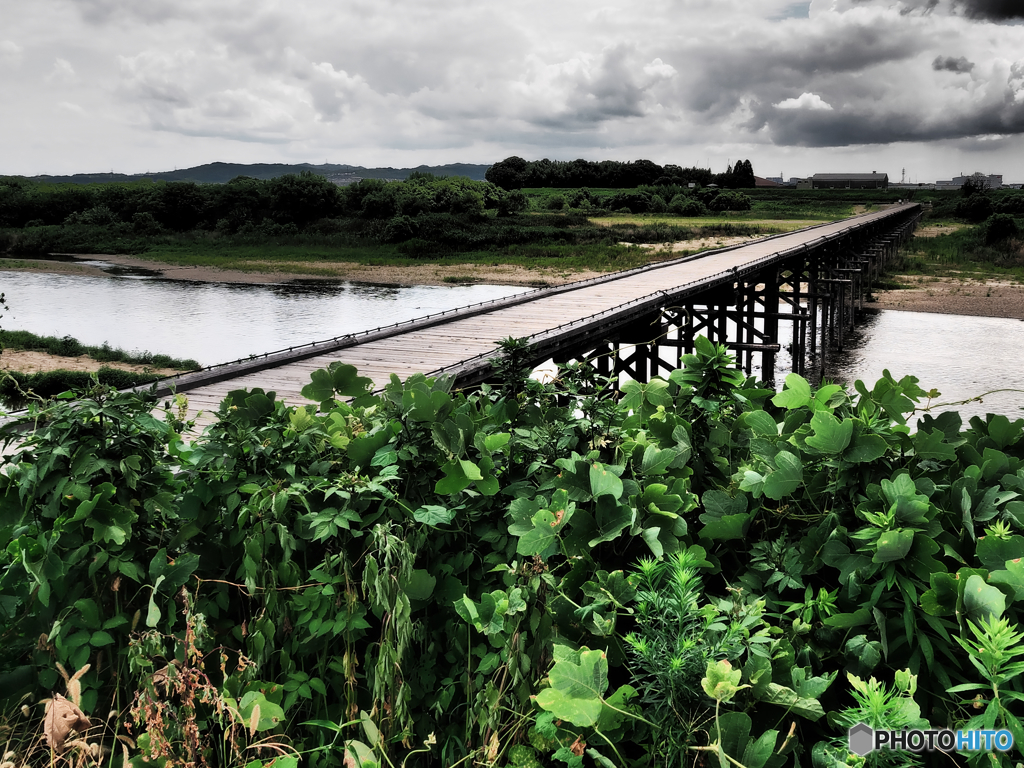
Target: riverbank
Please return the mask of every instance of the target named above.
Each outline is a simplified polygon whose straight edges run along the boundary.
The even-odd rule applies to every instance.
[[[999,278],[909,275],[894,278],[907,287],[894,290],[876,291],[874,295],[876,300],[866,306],[878,309],[1017,319],[1024,320],[1024,285]]]
[[[0,373],[10,371],[30,374],[58,370],[95,372],[103,366],[136,373],[150,373],[161,376],[173,375],[182,371],[169,368],[157,368],[149,366],[109,361],[98,361],[87,355],[76,357],[61,356],[39,351],[5,349],[0,352]]]
[[[210,266],[181,266],[142,257],[119,255],[60,255],[77,259],[73,261],[21,258],[14,260],[0,260],[0,270],[113,277],[123,274],[123,270],[140,270],[164,279],[198,282],[211,282],[241,284],[277,284],[295,281],[323,280],[346,281],[402,286],[425,285],[437,286],[466,283],[539,287],[558,285],[599,276],[604,273],[592,270],[569,270],[562,268],[527,268],[520,265],[465,263],[404,265],[398,266],[368,265],[351,262],[255,262],[253,270],[222,269]],[[121,269],[111,270],[85,261],[102,261]]]

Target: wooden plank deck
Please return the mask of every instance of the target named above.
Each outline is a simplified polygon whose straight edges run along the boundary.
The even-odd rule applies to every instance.
[[[540,290],[537,297],[468,317],[455,318],[438,326],[411,329],[386,338],[380,338],[293,362],[186,389],[191,414],[198,408],[211,412],[230,390],[258,387],[277,392],[278,398],[294,404],[306,402],[299,392],[309,381],[311,372],[339,360],[357,367],[361,375],[371,378],[379,388],[389,381],[391,372],[404,378],[416,372],[428,374],[478,356],[496,356],[498,340],[509,336],[522,337],[548,333],[568,323],[583,323],[660,292],[667,295],[682,294],[687,286],[706,284],[720,276],[723,282],[732,278],[726,273],[851,229],[856,229],[895,213],[889,209],[756,241],[747,244],[661,264],[553,294]]]

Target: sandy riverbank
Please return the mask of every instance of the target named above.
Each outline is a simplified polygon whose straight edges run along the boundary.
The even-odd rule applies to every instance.
[[[154,368],[141,365],[118,362],[100,362],[86,355],[75,357],[59,356],[37,351],[21,350],[1,350],[0,355],[0,371],[15,371],[25,373],[35,373],[60,369],[72,371],[96,371],[105,366],[112,368],[140,373],[148,372],[163,376],[179,373],[172,369]]]
[[[540,267],[531,269],[516,265],[490,264],[431,264],[400,266],[372,266],[349,262],[253,262],[253,266],[266,271],[245,271],[203,266],[179,266],[143,258],[121,255],[93,255],[78,257],[83,261],[61,261],[21,258],[7,262],[0,260],[0,270],[116,277],[100,266],[82,263],[87,260],[102,261],[119,267],[152,271],[162,278],[182,281],[254,284],[276,284],[298,280],[339,280],[394,285],[441,285],[466,282],[521,286],[543,286],[558,285],[599,276],[604,273],[589,270],[575,271]]]
[[[880,291],[875,293],[876,301],[864,306],[880,309],[991,317],[1012,318],[1024,320],[1024,285],[991,279],[917,276],[898,276],[899,281],[910,286],[899,290]]]

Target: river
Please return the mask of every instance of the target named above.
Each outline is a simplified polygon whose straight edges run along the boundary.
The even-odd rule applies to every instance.
[[[6,292],[10,310],[2,321],[4,327],[21,329],[44,335],[71,335],[88,345],[108,344],[130,350],[149,350],[210,365],[386,325],[478,302],[510,296],[528,290],[521,287],[474,285],[404,287],[345,282],[313,281],[272,285],[251,285],[178,281],[131,273],[108,277],[0,271],[0,292]],[[1024,328],[1018,320],[923,313],[868,310],[865,320],[847,340],[846,350],[832,359],[827,376],[848,385],[860,378],[872,385],[886,368],[897,378],[914,374],[924,388],[940,390],[939,403],[953,403],[999,389],[1021,387],[1018,374],[1024,355]],[[982,402],[956,407],[965,417],[993,412],[1013,417],[1023,416],[1024,394],[1018,391],[987,395]]]

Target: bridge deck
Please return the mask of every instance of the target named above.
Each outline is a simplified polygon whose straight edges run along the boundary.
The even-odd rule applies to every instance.
[[[683,260],[667,262],[645,270],[625,273],[620,277],[537,298],[426,328],[414,328],[405,332],[225,380],[186,389],[191,409],[215,410],[229,390],[257,387],[278,392],[278,397],[293,403],[305,402],[299,391],[310,381],[310,373],[337,360],[356,366],[360,374],[371,378],[379,388],[387,382],[392,372],[404,378],[414,373],[434,373],[474,357],[488,357],[496,355],[498,339],[531,336],[605,313],[658,293],[672,294],[722,275],[723,281],[730,271],[868,223],[893,213],[889,209],[769,238]]]

